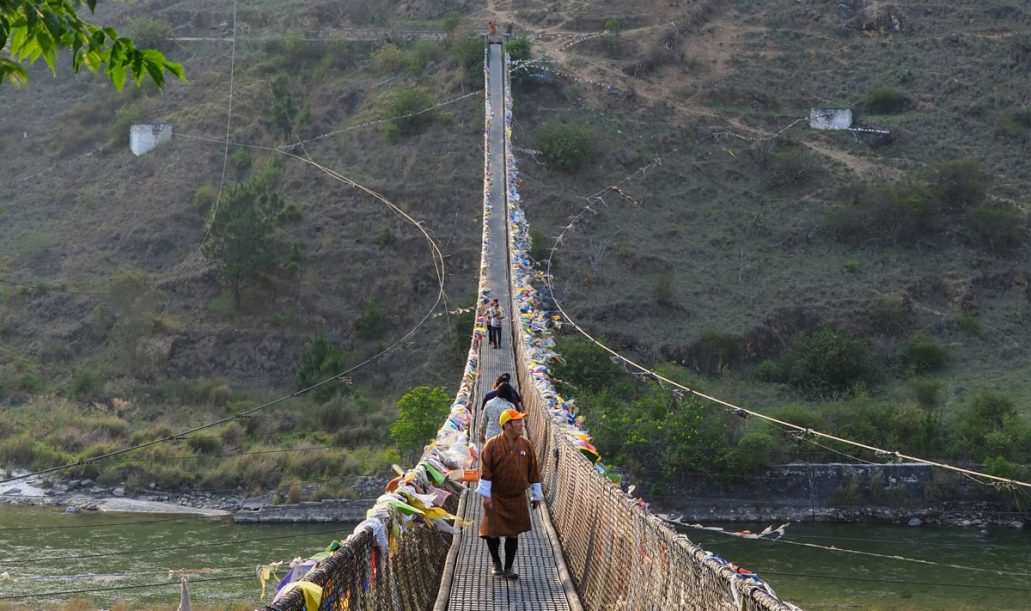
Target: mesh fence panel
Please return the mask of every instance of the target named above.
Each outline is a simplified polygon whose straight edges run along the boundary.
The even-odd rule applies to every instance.
[[[793,610],[798,608],[779,600],[706,553],[703,549],[656,517],[650,515],[604,476],[564,436],[561,426],[553,421],[530,374],[522,351],[517,350],[517,370],[524,406],[530,415],[530,436],[539,459],[543,486],[554,528],[559,536],[569,571],[585,609],[592,611],[692,609],[709,611],[719,609],[730,611]],[[521,336],[515,345],[525,345]],[[521,335],[522,330],[516,325],[515,333]]]

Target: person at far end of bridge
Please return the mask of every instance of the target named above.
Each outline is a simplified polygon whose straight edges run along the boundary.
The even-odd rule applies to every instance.
[[[508,408],[498,417],[502,432],[488,440],[481,453],[481,470],[477,493],[481,496],[484,510],[479,534],[486,542],[493,563],[492,576],[503,576],[513,580],[518,579],[518,575],[513,569],[513,563],[518,549],[518,535],[531,529],[531,520],[526,497],[527,487],[532,489],[532,506],[535,511],[540,505],[542,494],[537,461],[530,442],[523,436],[525,414]],[[500,537],[505,537],[505,558],[503,566],[499,557]]]
[[[496,37],[497,35],[497,22],[493,20],[492,20],[488,22],[490,35],[492,37]]]
[[[506,382],[500,382],[494,392],[495,396],[485,403],[482,408],[479,429],[479,442],[484,443],[502,432],[502,426],[499,419],[506,410],[515,410],[515,390]]]
[[[511,384],[511,377],[509,373],[502,373],[497,379],[491,389],[484,397],[481,404],[481,411],[485,408],[486,404],[497,396],[497,391],[501,384],[506,383]],[[516,410],[522,412],[526,411],[522,408],[521,397],[513,385],[512,390],[513,397],[512,402]]]
[[[493,348],[500,348],[502,327],[502,320],[504,317],[499,304],[498,299],[493,299],[489,305],[487,313],[488,321],[489,343]]]

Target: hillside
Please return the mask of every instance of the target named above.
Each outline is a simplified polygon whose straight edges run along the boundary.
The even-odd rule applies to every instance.
[[[544,250],[594,193],[604,196],[559,245],[554,262],[556,296],[579,323],[646,363],[678,362],[691,383],[763,411],[799,404],[815,409],[844,398],[804,392],[773,371],[803,336],[827,328],[866,339],[884,369],[866,391],[883,404],[911,402],[920,379],[938,385],[941,409],[953,410],[981,391],[1003,392],[1031,417],[1028,328],[1031,276],[1027,239],[1028,117],[1031,9],[1012,1],[894,4],[879,2],[584,2],[375,0],[342,4],[310,1],[240,7],[231,43],[232,4],[159,1],[99,4],[99,20],[141,33],[143,17],[161,22],[177,41],[157,40],[187,71],[189,82],[117,93],[99,76],[50,75],[38,65],[28,88],[0,90],[0,278],[6,281],[0,305],[0,370],[7,432],[20,430],[25,411],[45,400],[63,410],[85,404],[126,422],[126,431],[219,415],[293,388],[303,346],[321,333],[354,365],[389,345],[419,321],[436,300],[436,281],[426,241],[374,199],[272,149],[383,118],[400,91],[415,86],[438,103],[475,91],[480,85],[459,44],[493,18],[530,38],[531,55],[553,58],[552,71],[516,79],[515,108],[524,204]],[[295,151],[385,195],[431,230],[446,255],[449,308],[470,305],[478,261],[482,152],[482,97],[473,96],[442,108],[412,135],[390,136],[382,124],[346,130]],[[314,432],[346,444],[391,421],[395,399],[416,383],[452,386],[461,365],[443,317],[434,317],[403,346],[351,376],[357,394],[342,400],[350,416],[317,420],[318,402],[295,407],[294,429],[247,430],[273,444],[292,444]],[[206,219],[226,167],[226,182],[267,179],[302,218],[274,235],[281,266],[246,286],[240,311],[201,250]],[[580,170],[561,171],[535,151],[548,124],[566,122],[593,134],[596,155]],[[854,108],[859,125],[891,130],[891,138],[807,128],[811,106]],[[132,120],[169,122],[177,133],[171,143],[137,159],[122,139]],[[360,32],[445,31],[453,14],[464,16],[446,40],[399,41],[398,57]],[[907,349],[918,336],[945,350],[946,363],[926,376],[908,373]],[[378,336],[359,338],[355,325],[371,307],[389,322]],[[102,439],[84,434],[67,453],[128,439],[125,433]],[[112,398],[129,401],[132,408],[112,408]],[[386,444],[383,430],[368,441]]]

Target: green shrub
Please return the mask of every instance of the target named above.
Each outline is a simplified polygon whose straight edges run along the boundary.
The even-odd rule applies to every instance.
[[[399,414],[397,419],[390,429],[391,438],[402,453],[407,454],[413,463],[423,447],[432,440],[450,412],[451,398],[444,386],[431,387],[419,386],[404,394],[397,403]]]
[[[953,321],[959,329],[968,335],[973,336],[979,334],[981,327],[981,323],[978,317],[973,313],[965,311],[961,311],[953,317]]]
[[[465,37],[454,42],[451,46],[451,52],[465,73],[465,79],[467,83],[482,86],[483,80],[484,45],[480,37]]]
[[[611,18],[606,21],[604,28],[604,31],[613,34],[619,34],[621,31],[621,27],[619,21],[613,18]]]
[[[546,161],[555,168],[565,171],[572,171],[580,168],[593,158],[595,154],[595,139],[592,129],[583,126],[560,123],[550,123],[541,128],[537,138],[537,147],[543,154]]]
[[[154,49],[164,52],[171,48],[173,42],[169,40],[171,33],[171,28],[169,24],[161,20],[145,17],[132,18],[125,30],[126,37],[132,39],[137,47],[143,49]]]
[[[44,386],[42,379],[31,373],[25,373],[17,380],[17,389],[22,392],[30,394],[36,394],[42,391]]]
[[[780,364],[773,360],[764,360],[756,366],[754,374],[756,379],[762,382],[773,383],[786,381],[786,376],[784,371]]]
[[[390,139],[417,134],[434,121],[435,117],[434,111],[430,110],[433,105],[433,99],[425,92],[415,87],[400,90],[387,105],[386,110],[389,121],[385,124],[384,133]]]
[[[911,102],[908,97],[899,91],[893,88],[885,86],[879,86],[870,92],[867,97],[864,105],[867,112],[874,114],[893,114],[902,112],[910,108]]]
[[[1020,416],[1012,399],[1004,395],[992,393],[982,393],[975,396],[957,412],[951,428],[953,439],[953,451],[963,458],[979,458],[1000,456],[1008,460],[1022,463],[1031,461],[1031,429]]]
[[[1022,471],[1021,466],[1007,460],[1002,455],[984,459],[984,470],[986,474],[1013,480],[1022,478]]]
[[[920,375],[939,370],[944,367],[948,359],[948,351],[933,338],[925,333],[920,332],[915,335],[904,349],[904,359],[906,364],[907,372],[914,375]]]
[[[420,40],[414,44],[408,54],[407,61],[407,68],[409,73],[414,76],[420,75],[429,64],[437,62],[441,60],[444,54],[444,50],[438,42],[431,40]]]
[[[671,272],[661,272],[656,276],[654,288],[654,297],[659,304],[668,307],[674,306],[675,300],[675,292],[673,278]]]
[[[210,431],[199,431],[186,437],[187,446],[193,451],[199,454],[215,455],[220,454],[223,450],[223,446],[221,436],[214,432]]]
[[[736,366],[740,361],[742,353],[741,338],[732,334],[708,329],[695,344],[693,350],[697,356],[698,365],[702,372],[708,375],[718,375]]]
[[[531,226],[530,231],[530,236],[531,244],[529,252],[530,256],[536,261],[543,262],[547,260],[550,254],[551,243],[543,230],[537,226]]]
[[[730,449],[726,458],[729,475],[748,475],[760,472],[768,468],[774,461],[776,447],[773,439],[770,434],[764,431],[753,431],[744,435],[735,446]]]
[[[252,158],[249,150],[242,148],[237,148],[230,156],[230,163],[239,176],[245,173],[252,167]]]
[[[307,388],[340,373],[346,369],[346,355],[341,349],[327,340],[323,335],[319,334],[306,344],[302,352],[296,375],[296,389],[302,389]],[[333,380],[311,391],[314,398],[318,401],[324,401],[337,394],[343,386],[341,380]]]
[[[399,47],[392,43],[385,43],[373,53],[372,58],[373,64],[378,71],[382,73],[392,74],[402,72],[408,65],[408,57]]]
[[[934,169],[936,176],[936,190],[944,208],[951,211],[961,211],[973,208],[981,204],[986,197],[988,186],[988,178],[976,160],[956,160],[939,164]]]
[[[146,119],[147,113],[144,105],[140,102],[131,102],[121,107],[115,111],[115,118],[109,129],[109,136],[117,145],[128,145],[130,141],[131,128],[133,124],[142,123]]]
[[[1009,205],[1002,206],[979,206],[972,209],[973,216],[972,223],[978,245],[991,251],[1002,254],[1012,251],[1026,244],[1028,236],[1027,221],[1027,215],[1015,206]]]
[[[516,38],[518,39],[511,40],[504,46],[513,61],[524,60],[530,59],[531,55],[531,46],[529,40],[526,38]]]
[[[935,234],[938,229],[938,203],[933,190],[924,183],[901,183],[887,186],[858,186],[846,191],[847,202],[829,213],[827,224],[837,238],[854,244],[877,239],[886,240],[893,244],[910,243]]]
[[[370,298],[361,314],[355,323],[355,333],[357,337],[366,340],[371,340],[381,338],[387,329],[387,316],[377,305],[374,301]]]
[[[996,118],[995,125],[995,134],[1002,136],[1024,138],[1031,129],[1031,108],[1024,108],[1006,110],[999,113]]]
[[[909,326],[912,315],[912,310],[910,305],[904,297],[896,295],[883,295],[872,303],[869,310],[871,328],[876,332],[884,335],[893,336],[899,335]]]
[[[69,396],[76,399],[85,400],[93,399],[104,385],[104,380],[95,372],[87,370],[82,370],[75,373],[69,382],[68,391]]]
[[[206,215],[210,209],[212,204],[216,201],[218,194],[218,188],[212,185],[202,185],[195,190],[192,201],[194,207]]]
[[[394,244],[396,237],[390,229],[391,228],[385,228],[376,236],[376,243],[379,247],[384,248]]]
[[[272,97],[268,108],[272,126],[280,133],[285,136],[289,136],[292,132],[298,111],[294,98],[294,94],[290,79],[286,74],[277,74],[270,80],[269,89]]]
[[[559,380],[574,385],[583,392],[596,392],[611,384],[619,374],[619,369],[612,361],[609,353],[592,342],[582,337],[558,337],[556,351],[563,361],[553,367],[552,372]]]
[[[912,384],[913,396],[919,406],[925,409],[931,410],[936,409],[941,406],[942,381],[934,379],[917,379]]]
[[[803,391],[822,396],[835,396],[850,393],[857,384],[869,385],[879,378],[876,357],[866,341],[827,329],[813,334],[807,334],[800,337],[783,360],[788,382]]]
[[[455,13],[450,13],[443,18],[441,22],[441,26],[444,31],[450,34],[450,33],[454,32],[461,22],[461,16]]]

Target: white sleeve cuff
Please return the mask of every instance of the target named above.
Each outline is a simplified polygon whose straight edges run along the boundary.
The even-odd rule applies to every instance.
[[[491,481],[487,480],[480,479],[476,492],[479,495],[487,498],[491,498]]]
[[[543,497],[542,492],[542,487],[540,483],[531,483],[532,493],[532,500],[541,501]]]

